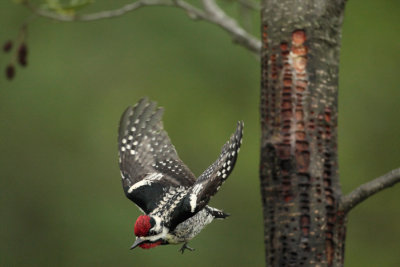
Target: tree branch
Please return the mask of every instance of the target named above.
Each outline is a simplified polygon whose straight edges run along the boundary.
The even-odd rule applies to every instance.
[[[348,212],[357,205],[362,202],[376,193],[380,192],[382,190],[392,186],[399,182],[400,182],[400,168],[391,171],[384,175],[362,185],[357,188],[350,193],[345,196],[342,196],[340,205],[338,209],[346,213]]]
[[[182,0],[139,0],[125,5],[118,9],[103,11],[95,13],[79,15],[69,15],[61,14],[39,8],[33,5],[28,1],[22,3],[31,10],[34,14],[54,20],[62,22],[77,22],[75,21],[85,22],[119,17],[125,14],[147,6],[165,6],[176,7],[184,10],[191,19],[203,20],[209,22],[218,26],[230,34],[234,42],[246,48],[259,56],[261,49],[261,42],[242,28],[236,21],[230,17],[212,0],[203,0],[205,9],[204,11]]]
[[[246,47],[255,53],[260,54],[261,48],[261,42],[252,36],[246,31],[238,25],[237,21],[228,16],[216,3],[214,0],[203,0],[202,2],[209,21],[216,24],[228,32],[231,36],[235,42]]]

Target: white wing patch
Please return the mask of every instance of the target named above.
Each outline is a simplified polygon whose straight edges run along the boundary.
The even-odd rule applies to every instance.
[[[203,187],[203,185],[201,184],[196,184],[193,188],[193,193],[197,195]]]
[[[160,180],[163,176],[163,174],[154,172],[149,174],[142,180],[138,182],[133,185],[128,189],[128,193],[130,193],[134,190],[143,186],[149,186],[155,181]]]
[[[196,184],[193,188],[192,192],[189,199],[190,199],[190,202],[191,212],[194,212],[197,205],[196,206],[197,200],[197,196],[200,191],[203,187],[203,185],[201,184]]]
[[[191,194],[190,197],[190,202],[191,212],[193,213],[195,211],[197,200],[197,196],[195,194]]]

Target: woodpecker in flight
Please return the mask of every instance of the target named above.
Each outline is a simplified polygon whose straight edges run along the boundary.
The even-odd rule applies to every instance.
[[[194,250],[187,246],[187,242],[197,235],[204,227],[215,219],[224,219],[229,215],[222,211],[207,205],[211,197],[216,193],[232,171],[235,164],[242,140],[243,122],[238,122],[236,131],[222,148],[220,155],[216,161],[203,172],[198,179],[180,159],[163,126],[161,119],[163,112],[163,108],[156,108],[156,102],[150,102],[146,99],[142,99],[133,107],[128,107],[123,114],[120,121],[118,141],[119,153],[119,163],[121,172],[123,189],[126,196],[138,206],[144,213],[137,218],[134,228],[136,239],[131,248],[132,249],[138,246],[144,249],[153,248],[160,245],[184,243],[180,250],[183,254],[185,249]]]

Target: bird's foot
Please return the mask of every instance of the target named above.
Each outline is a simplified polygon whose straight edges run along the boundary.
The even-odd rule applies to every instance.
[[[189,247],[187,244],[189,243],[185,242],[181,248],[178,250],[183,254],[185,250],[188,250],[193,251],[196,249]]]

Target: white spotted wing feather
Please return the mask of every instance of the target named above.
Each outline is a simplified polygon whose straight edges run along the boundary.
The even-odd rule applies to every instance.
[[[220,187],[230,174],[231,173],[236,162],[237,156],[241,146],[243,131],[243,122],[238,122],[236,132],[231,137],[229,141],[224,145],[218,158],[212,165],[208,167],[196,181],[189,193],[189,203],[191,212],[195,212],[201,210],[209,201],[212,196],[216,194]]]
[[[163,127],[161,120],[163,108],[155,108],[156,104],[145,99],[141,99],[135,107],[128,107],[121,117],[118,140],[119,152],[119,160],[123,186],[126,196],[138,205],[146,214],[153,210],[165,191],[171,187],[191,187],[195,181],[195,176],[179,158],[176,151]]]
[[[236,132],[231,137],[229,141],[224,145],[218,158],[212,165],[208,167],[187,192],[185,197],[180,203],[180,209],[176,209],[171,216],[171,222],[170,224],[172,228],[189,218],[193,216],[201,210],[206,207],[211,197],[217,193],[223,183],[228,177],[232,171],[235,164],[242,140],[243,128],[243,122],[238,122]]]

